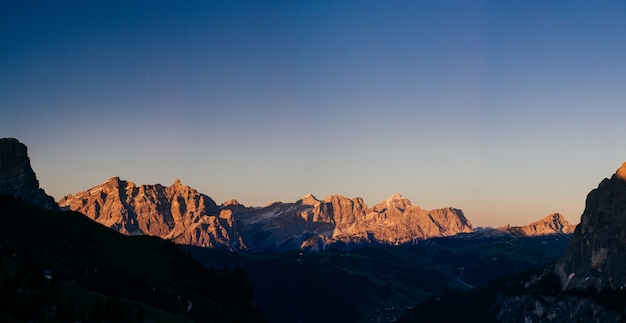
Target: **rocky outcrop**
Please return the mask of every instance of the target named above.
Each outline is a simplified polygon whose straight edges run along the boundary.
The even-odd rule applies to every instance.
[[[623,289],[626,285],[626,163],[624,163],[610,179],[604,179],[597,188],[591,191],[587,196],[585,209],[581,217],[581,222],[576,229],[562,257],[556,267],[556,271],[560,278],[564,289],[580,289],[591,287],[597,290],[610,289]]]
[[[137,185],[132,182],[124,181],[117,177],[113,177],[104,183],[83,192],[67,196],[60,200],[59,204],[63,209],[77,211],[102,224],[127,235],[155,235],[183,244],[190,244],[199,246],[232,249],[236,250],[245,248],[237,230],[237,225],[230,210],[221,210],[212,199],[183,184],[178,180],[168,187],[160,185]]]
[[[0,141],[0,194],[10,195],[21,199],[38,206],[58,211],[58,207],[53,198],[47,195],[44,190],[39,187],[39,183],[34,172],[31,167],[30,160],[27,153],[27,147],[16,139],[10,138],[2,138]]]
[[[624,289],[626,281],[626,164],[625,162],[610,179],[604,179],[599,186],[588,194],[585,209],[581,217],[581,222],[576,228],[563,254],[557,263],[545,269],[540,277],[531,279],[525,282],[522,292],[502,292],[492,308],[496,311],[498,321],[505,322],[624,322],[626,313],[626,296]]]
[[[411,204],[409,200],[397,194],[369,209],[361,198],[347,198],[340,195],[333,195],[321,200],[310,194],[293,203],[276,202],[261,208],[246,207],[231,199],[218,206],[208,197],[177,181],[169,187],[158,185],[137,185],[115,177],[102,184],[80,193],[63,198],[58,204],[65,209],[79,211],[96,221],[126,234],[150,234],[173,240],[178,243],[238,250],[265,251],[303,249],[348,248],[365,244],[407,244],[434,237],[449,236],[464,232],[472,232],[472,227],[461,210],[450,208],[427,211]]]
[[[567,235],[574,232],[576,225],[570,224],[560,213],[553,213],[540,220],[524,226],[508,226],[501,229],[510,233],[516,236],[528,237],[535,236],[539,236],[559,234],[563,234]]]

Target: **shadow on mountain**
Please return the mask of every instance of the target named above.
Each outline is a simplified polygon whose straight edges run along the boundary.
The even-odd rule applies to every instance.
[[[158,322],[215,321],[257,322],[264,320],[258,308],[252,305],[253,292],[245,274],[241,269],[223,270],[206,269],[172,243],[159,238],[147,236],[125,236],[92,221],[80,213],[53,211],[33,206],[13,197],[0,195],[0,322],[40,321],[51,322],[133,322],[154,321]]]

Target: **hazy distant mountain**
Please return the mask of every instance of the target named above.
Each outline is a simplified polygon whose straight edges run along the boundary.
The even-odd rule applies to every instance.
[[[58,210],[58,206],[55,202],[53,198],[47,195],[44,190],[39,187],[39,183],[33,170],[31,167],[30,160],[27,154],[27,147],[16,139],[10,138],[2,138],[0,141],[0,194],[4,194],[16,197],[35,205],[54,210]]]
[[[458,233],[472,232],[472,227],[461,210],[450,208],[428,211],[412,205],[409,200],[397,194],[371,208],[367,207],[361,198],[350,199],[339,195],[332,195],[321,201],[310,195],[292,203],[277,202],[264,207],[246,207],[232,200],[219,206],[209,197],[177,181],[169,187],[158,185],[138,185],[115,177],[86,191],[64,197],[59,203],[62,208],[81,212],[96,221],[123,233],[132,235],[143,234],[156,235],[179,243],[236,250],[260,250],[323,249],[329,247],[349,247],[368,243],[391,244],[405,244],[428,238],[454,235]]]
[[[499,321],[504,322],[622,322],[626,319],[626,236],[626,163],[624,163],[610,179],[604,179],[599,186],[588,194],[585,209],[581,217],[581,222],[576,228],[558,263],[536,272],[524,273],[493,283],[486,287],[465,293],[448,293],[420,304],[404,318],[404,322],[423,321],[454,321],[461,320],[458,314],[444,311],[449,308],[460,308],[463,315],[462,321],[471,322]]]
[[[525,226],[507,226],[496,229],[517,236],[529,237],[532,236],[538,236],[558,234],[572,234],[577,226],[570,224],[560,213],[553,213],[537,221]]]
[[[559,262],[554,266],[548,267],[542,274],[532,278],[525,283],[525,291],[516,295],[507,295],[499,300],[497,316],[500,321],[539,321],[545,318],[565,318],[569,321],[590,322],[623,322],[626,318],[626,293],[624,289],[626,285],[626,163],[624,163],[610,179],[604,179],[599,186],[588,194],[585,209],[581,217],[581,222],[576,228]]]

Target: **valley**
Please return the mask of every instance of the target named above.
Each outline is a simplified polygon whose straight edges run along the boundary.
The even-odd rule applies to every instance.
[[[188,246],[180,247],[208,268],[240,267],[247,273],[255,291],[255,300],[271,322],[291,322],[295,321],[390,322],[397,318],[407,309],[433,295],[449,290],[464,290],[483,286],[493,280],[517,272],[541,268],[558,260],[568,241],[568,235],[556,235],[520,238],[509,235],[488,238],[468,234],[461,236],[430,239],[416,245],[366,247],[349,250],[329,250],[316,252],[295,250],[281,253],[233,253],[218,250]]]

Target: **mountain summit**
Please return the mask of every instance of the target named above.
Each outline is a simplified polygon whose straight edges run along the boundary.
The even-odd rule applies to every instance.
[[[38,206],[53,210],[58,210],[58,206],[55,202],[53,198],[46,194],[44,190],[39,187],[39,183],[31,166],[27,151],[27,147],[16,139],[10,138],[2,138],[0,141],[0,194],[10,195],[21,199]]]

